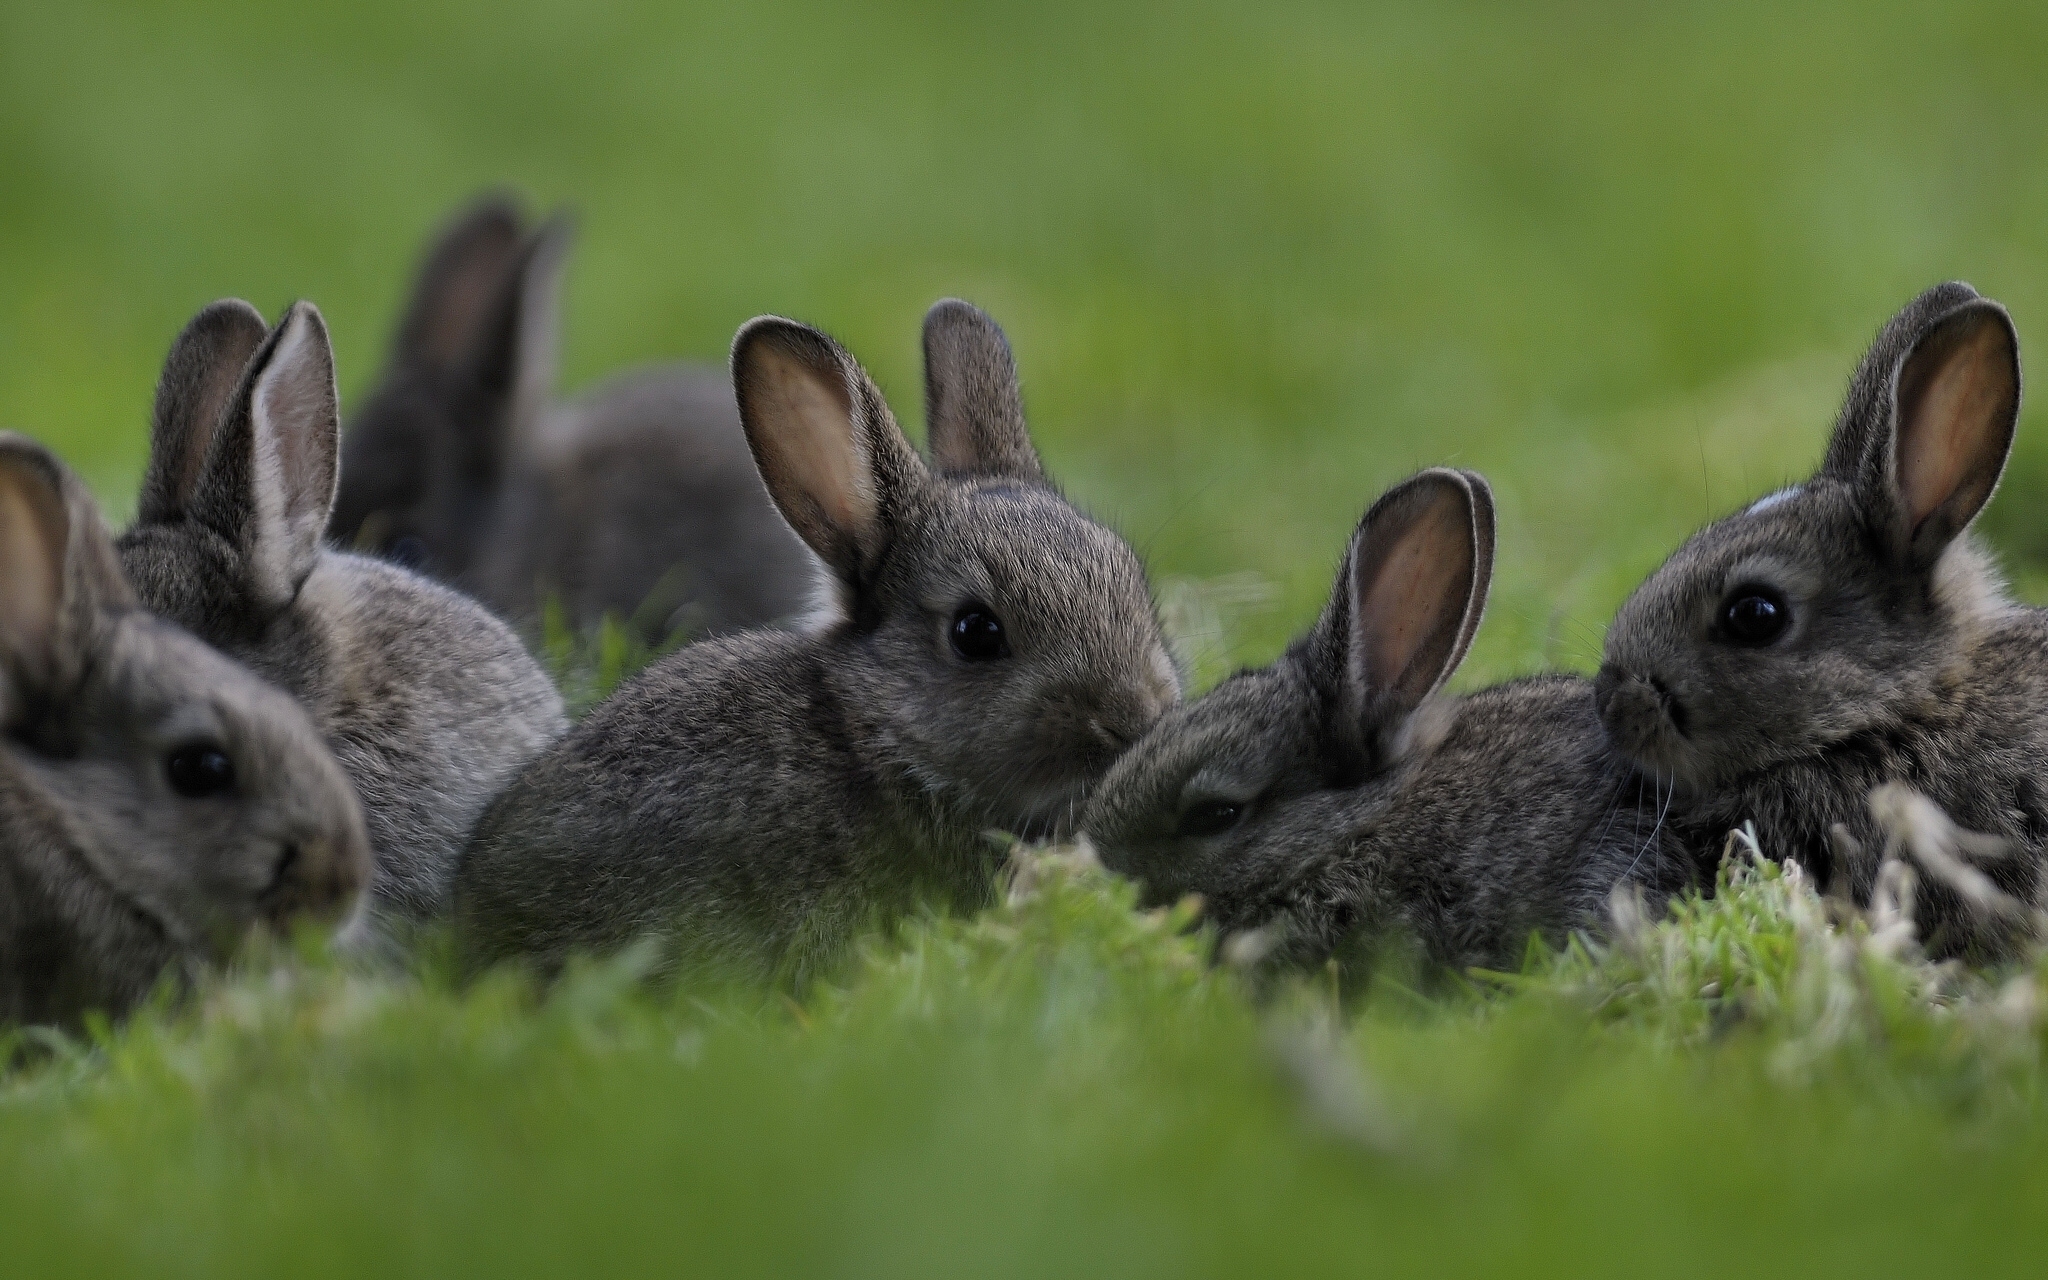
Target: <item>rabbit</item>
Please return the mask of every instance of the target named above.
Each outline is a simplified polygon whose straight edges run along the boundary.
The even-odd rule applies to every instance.
[[[1880,784],[1901,783],[1927,796],[1958,824],[2004,841],[2010,856],[1986,868],[2001,890],[2030,902],[2048,841],[2048,617],[2015,604],[1969,527],[1998,485],[2014,436],[2022,389],[2017,334],[2007,311],[1962,283],[1928,289],[1889,321],[1859,364],[1819,469],[1804,483],[1775,492],[1692,536],[1623,603],[1608,633],[1597,690],[1608,735],[1641,769],[1676,785],[1675,823],[1697,849],[1717,848],[1730,829],[1752,820],[1766,854],[1797,859],[1822,883],[1867,904],[1886,834],[1875,826],[1866,798]],[[1921,906],[1922,941],[1934,955],[1997,954],[2015,939],[1997,922],[1973,922],[1951,890],[1927,884]]]
[[[375,862],[371,896],[376,932],[442,915],[458,855],[487,801],[568,726],[556,688],[506,625],[467,597],[391,564],[322,547],[336,482],[339,416],[330,343],[320,312],[309,303],[295,303],[272,330],[246,302],[223,301],[205,308],[178,337],[165,364],[157,395],[150,457],[134,523],[117,542],[124,568],[143,603],[281,685],[304,703],[361,794]]]
[[[1489,484],[1476,473],[1435,467],[1383,493],[1358,523],[1322,616],[1269,668],[1241,672],[1168,715],[1112,767],[1082,815],[1083,839],[1108,869],[1141,881],[1143,901],[1158,906],[1199,894],[1206,921],[1277,968],[1359,958],[1359,949],[1404,934],[1431,963],[1453,967],[1515,968],[1535,932],[1555,941],[1574,929],[1597,929],[1618,885],[1661,898],[1691,882],[1693,871],[1659,819],[1663,796],[1607,748],[1588,680],[1558,673],[1522,679],[1456,698],[1437,696],[1477,633],[1492,574],[1496,522]]]
[[[786,621],[806,609],[822,568],[777,513],[755,471],[724,370],[669,363],[628,372],[567,403],[552,403],[560,277],[571,231],[559,216],[530,232],[512,203],[497,197],[477,203],[446,228],[422,269],[380,383],[346,426],[340,488],[329,537],[400,562],[471,593],[517,625],[531,630],[549,598],[559,599],[569,623],[584,630],[608,614],[626,622],[641,642],[658,645],[672,633],[715,634]]]
[[[997,324],[966,302],[943,300],[924,322],[930,464],[904,438],[875,384],[847,352],[817,329],[762,316],[738,331],[732,358],[742,420],[764,483],[793,528],[833,572],[833,594],[805,631],[756,630],[688,646],[646,669],[534,764],[492,805],[464,858],[457,885],[457,939],[476,963],[521,956],[548,970],[573,950],[606,949],[665,930],[667,964],[803,983],[838,953],[855,928],[921,903],[970,909],[989,901],[1003,851],[989,828],[1027,837],[1063,832],[1101,772],[1180,695],[1140,560],[1121,538],[1078,513],[1050,483],[1027,432],[1013,358]]]
[[[0,432],[0,1021],[72,1024],[92,1009],[117,1017],[146,995],[163,976],[226,957],[239,937],[260,924],[286,928],[299,918],[338,921],[350,912],[369,876],[369,852],[360,809],[346,776],[301,708],[287,695],[183,631],[141,609],[120,572],[108,532],[84,487],[46,449],[19,435]]]

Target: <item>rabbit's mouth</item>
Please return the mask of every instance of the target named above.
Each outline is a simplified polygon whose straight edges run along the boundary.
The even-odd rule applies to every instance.
[[[1595,696],[1601,719],[1614,747],[1651,775],[1683,782],[1697,777],[1702,763],[1698,746],[1688,735],[1689,716],[1683,700],[1658,678],[1633,674],[1610,664],[1601,670],[1595,682]]]

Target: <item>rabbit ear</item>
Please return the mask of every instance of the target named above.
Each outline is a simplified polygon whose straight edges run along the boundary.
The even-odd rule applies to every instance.
[[[457,415],[475,435],[467,443],[471,464],[479,475],[491,475],[513,448],[513,441],[528,429],[553,392],[557,368],[560,282],[574,227],[566,214],[556,214],[524,243],[478,321],[464,365],[469,384],[482,394],[484,413]]]
[[[1385,493],[1364,516],[1354,534],[1337,590],[1322,626],[1324,657],[1343,705],[1342,723],[1360,735],[1359,746],[1381,742],[1453,674],[1477,631],[1490,584],[1494,541],[1491,489],[1476,474],[1438,467],[1418,474]]]
[[[109,535],[89,495],[48,450],[23,436],[0,432],[0,721],[11,714],[17,700],[66,684],[80,673],[88,657],[87,639],[101,610],[134,606],[134,597],[121,573]]]
[[[1893,552],[1917,566],[1931,564],[1992,496],[2010,450],[2019,406],[2020,376],[2016,333],[2005,310],[1964,284],[1951,282],[1928,289],[1889,321],[1860,364],[1819,474],[1855,487],[1874,526],[1888,531]]]
[[[510,198],[497,194],[480,200],[444,229],[420,271],[408,312],[399,329],[392,356],[395,365],[432,369],[447,368],[466,358],[476,345],[478,335],[518,261],[525,239],[520,212]]]
[[[1989,500],[2001,476],[2013,442],[2021,390],[2017,336],[2007,312],[1995,302],[1980,299],[1955,310],[1930,328],[1918,341],[1899,369],[1895,388],[1894,431],[1885,486],[1894,508],[1896,534],[1914,562],[1931,564]]]
[[[334,503],[338,473],[339,413],[333,358],[327,330],[316,306],[295,302],[250,363],[243,385],[217,436],[191,503],[191,514],[241,549],[248,584],[259,601],[278,608],[292,600],[318,560],[322,535]]]
[[[905,497],[927,478],[922,462],[901,433],[878,389],[846,350],[818,330],[778,317],[759,317],[741,328],[735,340],[732,362],[734,384],[744,430],[767,489],[789,524],[847,586],[859,587],[886,549],[893,520]]]
[[[266,338],[267,325],[253,306],[235,298],[211,303],[190,321],[174,342],[159,379],[153,417],[150,457],[138,503],[138,520],[157,524],[177,518],[183,511],[201,475],[218,425],[241,383],[247,363]]]
[[[988,315],[964,301],[946,298],[933,306],[925,318],[923,334],[928,442],[939,472],[951,476],[988,475],[1043,482],[1043,467],[1026,428],[1017,369],[1003,332]]]

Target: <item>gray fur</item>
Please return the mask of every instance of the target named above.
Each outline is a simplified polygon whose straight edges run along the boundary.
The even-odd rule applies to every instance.
[[[148,478],[136,523],[118,542],[123,566],[145,604],[290,690],[307,707],[361,794],[376,862],[372,901],[380,920],[428,918],[442,911],[457,857],[486,802],[567,725],[558,693],[513,633],[473,600],[378,560],[322,549],[321,538],[333,500],[338,448],[338,411],[328,336],[316,308],[300,302],[253,344],[262,319],[244,303],[223,301],[200,313],[173,347],[161,382]],[[232,396],[196,399],[182,389],[222,383],[226,362],[239,370]],[[212,404],[218,416],[211,424],[195,420],[194,407]]]
[[[1718,849],[1728,830],[1754,819],[1766,853],[1793,858],[1867,902],[1883,840],[1865,803],[1874,786],[1901,781],[1928,796],[1962,826],[2005,840],[2014,855],[1986,869],[2005,891],[2031,901],[2048,839],[2048,798],[2041,783],[2048,734],[2048,616],[2014,605],[1966,528],[1994,490],[2010,447],[2021,394],[2017,338],[2005,310],[1959,283],[1924,292],[1888,323],[1857,370],[1823,464],[1811,479],[1770,503],[1754,504],[1694,535],[1624,603],[1609,634],[1598,694],[1610,737],[1644,769],[1677,784],[1674,821],[1700,856]],[[1923,883],[1921,922],[1936,953],[1998,951],[2008,940],[1998,926],[1979,930],[1944,886]],[[1775,642],[1757,648],[1734,643],[1721,613],[1732,592],[1747,585],[1774,589],[1790,604],[1792,624]],[[1954,475],[1914,500],[1914,459],[1954,457]],[[1934,388],[1944,376],[1973,391],[1954,414],[1939,413]],[[1843,867],[1834,856],[1838,831],[1869,854]],[[1938,449],[1942,422],[1960,423],[1953,449]]]
[[[144,996],[164,974],[223,957],[259,922],[282,928],[302,915],[337,919],[355,903],[370,870],[361,812],[346,776],[294,700],[181,630],[141,610],[123,580],[105,528],[85,489],[44,449],[20,436],[0,433],[0,1022],[72,1022],[89,1009],[118,1014]],[[202,744],[221,750],[232,763],[233,786],[218,795],[190,798],[171,787],[167,761],[172,752]]]
[[[832,574],[833,599],[807,632],[756,631],[695,644],[654,665],[593,713],[492,806],[465,858],[457,888],[457,921],[478,959],[525,955],[550,965],[576,949],[607,948],[672,926],[673,959],[760,974],[815,972],[859,925],[923,902],[969,908],[988,901],[1002,851],[981,833],[994,827],[1029,836],[1063,831],[1108,764],[1179,696],[1140,563],[1122,539],[1081,515],[1045,482],[1021,420],[960,422],[959,475],[932,471],[904,438],[875,386],[847,353],[822,332],[766,317],[740,330],[732,357],[746,429],[771,493]],[[1008,365],[996,326],[963,303],[944,302],[928,318],[929,380],[941,400]],[[951,648],[950,625],[964,606],[987,606],[1005,626],[1009,655],[970,663]]]
[[[1240,673],[1168,716],[1114,767],[1086,809],[1082,829],[1108,867],[1143,881],[1147,901],[1162,905],[1199,893],[1206,917],[1225,935],[1269,929],[1283,961],[1309,965],[1394,933],[1406,933],[1441,965],[1514,967],[1534,932],[1556,939],[1573,928],[1598,926],[1612,890],[1627,881],[1661,895],[1691,880],[1692,870],[1657,820],[1661,794],[1606,748],[1587,681],[1559,674],[1522,680],[1451,700],[1435,694],[1463,658],[1483,612],[1493,557],[1494,513],[1487,483],[1474,473],[1434,468],[1391,489],[1362,517],[1322,618],[1271,667]],[[1419,589],[1388,592],[1405,578]]]
[[[714,368],[669,363],[626,373],[567,403],[553,403],[559,283],[571,231],[563,218],[529,230],[510,201],[483,200],[451,223],[422,267],[410,313],[400,328],[381,383],[347,425],[341,492],[329,533],[338,543],[404,562],[473,594],[518,625],[531,626],[549,596],[561,599],[571,623],[587,627],[610,613],[653,642],[678,629],[701,635],[787,621],[805,608],[817,577],[816,563],[777,514],[752,467],[727,375]]]

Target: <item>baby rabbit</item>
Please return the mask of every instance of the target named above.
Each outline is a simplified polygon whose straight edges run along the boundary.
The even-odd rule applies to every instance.
[[[557,597],[580,628],[610,612],[652,644],[678,629],[715,634],[783,621],[803,610],[821,570],[774,509],[754,470],[724,370],[665,364],[626,374],[567,404],[553,403],[559,282],[570,234],[561,218],[528,232],[510,202],[490,198],[447,227],[421,271],[410,310],[396,338],[382,382],[348,424],[340,490],[329,535],[341,543],[385,556],[466,590],[519,625],[532,625],[548,597]]]
[[[694,644],[650,667],[540,759],[492,806],[465,857],[457,887],[457,924],[478,959],[525,955],[551,965],[573,949],[611,947],[652,932],[670,931],[674,960],[756,975],[808,976],[861,925],[924,901],[970,909],[989,900],[1001,854],[987,828],[1034,836],[1062,831],[1110,762],[1179,696],[1140,561],[1120,538],[1079,514],[1050,484],[1027,433],[1015,369],[1002,331],[974,307],[948,299],[931,309],[923,327],[931,464],[906,441],[873,381],[825,334],[785,319],[758,318],[739,330],[732,359],[743,424],[766,486],[790,524],[832,571],[830,608],[805,632],[757,631]]]
[[[1361,518],[1323,615],[1272,667],[1240,673],[1167,716],[1114,766],[1084,811],[1083,832],[1107,867],[1142,880],[1147,900],[1158,905],[1199,893],[1207,917],[1226,935],[1261,929],[1283,963],[1313,964],[1396,929],[1409,933],[1433,961],[1450,966],[1514,967],[1534,931],[1552,937],[1599,921],[1615,886],[1631,881],[1660,896],[1689,882],[1692,870],[1660,823],[1659,794],[1606,749],[1588,681],[1558,674],[1517,681],[1453,700],[1432,697],[1458,666],[1478,628],[1492,572],[1495,521],[1490,489],[1476,473],[1432,468],[1387,491]]]
[[[0,1022],[72,1022],[89,1009],[119,1014],[146,994],[166,970],[222,957],[258,922],[283,927],[299,915],[336,918],[353,906],[369,873],[369,854],[355,793],[303,712],[290,698],[179,629],[138,609],[92,500],[50,453],[21,436],[0,433]]]
[[[376,865],[371,888],[378,922],[428,918],[442,911],[457,857],[486,802],[567,726],[562,704],[550,681],[505,625],[463,596],[381,561],[321,549],[321,536],[332,507],[338,456],[338,407],[329,339],[317,308],[295,303],[273,331],[247,303],[226,300],[201,311],[174,343],[159,384],[150,457],[135,523],[118,541],[123,566],[144,603],[278,683],[304,703],[361,794]]]
[[[2013,603],[1967,528],[1997,486],[2013,439],[2021,392],[2017,337],[2006,311],[1958,282],[1927,290],[1887,324],[1856,371],[1821,467],[1807,482],[1771,495],[1696,534],[1628,598],[1608,633],[1597,697],[1611,739],[1645,771],[1676,784],[1674,820],[1697,851],[1717,850],[1729,829],[1754,819],[1765,852],[1793,858],[1867,902],[1884,834],[1874,829],[1865,798],[1880,783],[1904,783],[1939,804],[1957,824],[2004,840],[2012,855],[1986,869],[2003,890],[2031,902],[2048,837],[2048,618]],[[1922,938],[1935,954],[2000,950],[2008,940],[1999,927],[1977,928],[1951,891],[1923,881]]]

